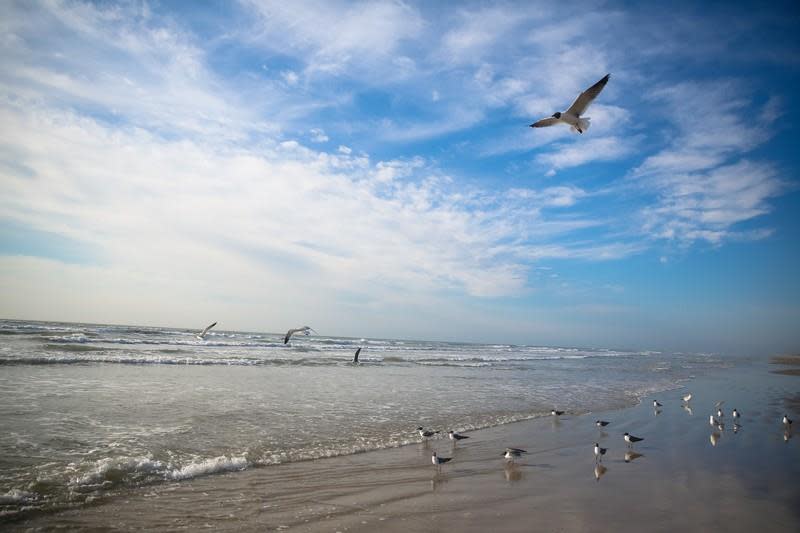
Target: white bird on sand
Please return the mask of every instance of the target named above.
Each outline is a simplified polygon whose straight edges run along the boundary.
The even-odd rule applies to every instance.
[[[595,422],[598,427],[604,427],[610,424],[610,422],[602,420],[598,420]]]
[[[690,393],[686,395],[681,399],[685,402],[689,402],[691,400],[692,396],[692,394]]]
[[[449,439],[455,441],[471,438],[468,436],[462,435],[454,431],[450,430],[448,433]]]
[[[785,413],[782,419],[782,423],[786,426],[790,426],[793,422]]]
[[[637,442],[644,440],[645,439],[633,436],[626,432],[623,436],[625,441],[628,445],[631,445]]]
[[[559,416],[564,414],[564,411],[557,410],[553,409],[551,412],[551,415],[554,416]]]
[[[541,119],[529,126],[535,128],[551,126],[560,123],[564,123],[570,125],[572,131],[576,131],[581,134],[589,128],[590,124],[590,117],[580,117],[587,109],[592,102],[604,88],[610,77],[609,73],[600,80],[579,95],[570,107],[565,112],[556,112],[550,117]]]
[[[653,400],[653,407],[656,408],[664,406],[659,402],[657,400]]]
[[[422,427],[421,426],[417,428],[417,430],[420,436],[424,438],[428,438],[433,436],[439,433],[439,431],[426,430]]]
[[[309,326],[302,326],[304,327],[289,329],[284,338],[284,344],[287,344],[290,339],[295,333],[299,333],[301,332],[306,335],[309,335],[309,332],[318,333]]]
[[[710,415],[709,418],[709,424],[712,426],[717,426],[719,425],[719,421],[716,419],[715,419],[713,415]]]
[[[432,454],[432,464],[433,464],[438,467],[443,464],[452,460],[452,457],[448,458],[443,457],[439,457],[435,451]]]
[[[732,416],[734,419],[738,419],[740,417],[740,413],[735,407],[732,411]]]
[[[218,322],[214,322],[203,329],[197,336],[198,339],[204,339],[206,335],[212,327],[213,328],[217,323]]]
[[[596,460],[600,460],[602,455],[605,455],[608,449],[600,447],[598,443],[595,443],[594,448],[594,455],[595,453]]]
[[[717,408],[717,416],[718,418],[722,418],[724,417],[724,413],[720,407],[718,410]]]

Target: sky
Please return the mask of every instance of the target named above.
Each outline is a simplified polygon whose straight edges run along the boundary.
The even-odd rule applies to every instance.
[[[636,2],[189,1],[8,1],[0,5],[0,317],[199,328],[215,320],[221,329],[278,332],[307,323],[324,335],[748,354],[800,351],[800,212],[797,93],[800,86],[800,4],[720,2],[639,6]],[[611,80],[586,113],[592,125],[582,136],[565,127],[528,128],[536,120],[567,108],[576,95],[608,73]]]

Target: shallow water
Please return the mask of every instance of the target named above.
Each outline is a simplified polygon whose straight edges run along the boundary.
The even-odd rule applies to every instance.
[[[6,520],[22,514],[79,506],[144,485],[155,485],[230,471],[403,445],[420,440],[414,430],[418,425],[441,430],[486,427],[547,414],[554,406],[574,413],[618,408],[635,402],[646,393],[672,388],[684,380],[731,364],[727,358],[705,354],[672,354],[603,349],[560,348],[300,336],[284,346],[282,334],[214,331],[202,341],[192,331],[139,327],[0,321],[0,502],[0,512]],[[351,365],[352,353],[363,345],[359,366]]]

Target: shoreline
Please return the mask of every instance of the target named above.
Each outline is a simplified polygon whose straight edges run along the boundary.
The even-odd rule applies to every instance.
[[[636,406],[557,418],[540,417],[469,432],[470,439],[453,445],[446,439],[354,454],[257,468],[137,489],[90,506],[6,523],[10,528],[55,528],[80,529],[105,526],[125,529],[192,529],[210,527],[221,530],[369,531],[376,527],[389,531],[428,531],[456,527],[462,531],[603,531],[633,523],[649,531],[667,531],[675,529],[745,531],[755,529],[769,515],[774,531],[792,530],[799,513],[788,504],[800,497],[794,478],[800,474],[800,438],[783,437],[774,422],[800,383],[795,377],[770,374],[768,364],[753,363],[689,381],[694,414],[683,410],[677,391],[655,393],[665,407],[656,414],[644,396]],[[740,432],[710,430],[707,417],[718,395],[728,395],[728,408],[737,407],[744,413]],[[505,446],[521,447],[531,452],[511,465],[499,457]],[[638,456],[628,457],[620,434],[625,431],[646,438],[634,448]],[[600,468],[596,469],[591,448],[596,440],[610,449]],[[429,463],[432,450],[453,459],[438,471]],[[593,424],[595,416],[607,419],[613,423],[601,433]],[[681,505],[689,509],[675,517],[665,514]],[[780,397],[775,397],[775,383],[785,389]],[[733,395],[732,382],[740,388]]]

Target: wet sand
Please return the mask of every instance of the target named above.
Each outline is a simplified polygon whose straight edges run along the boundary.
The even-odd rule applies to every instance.
[[[656,412],[649,397],[635,407],[616,411],[531,420],[471,433],[469,439],[454,445],[446,438],[400,448],[257,469],[149,487],[84,508],[7,524],[14,529],[146,530],[297,531],[307,532],[366,531],[457,531],[462,532],[607,531],[633,528],[638,531],[796,531],[800,515],[800,437],[784,429],[779,420],[784,412],[800,419],[789,399],[798,396],[800,378],[772,373],[766,361],[741,366],[688,382],[684,388],[654,395],[665,406]],[[726,400],[723,430],[710,427],[708,419],[717,400]],[[531,452],[510,465],[500,456],[506,446],[521,447]],[[621,435],[626,431],[644,438],[629,456]],[[429,462],[432,450],[454,459],[438,470]],[[610,449],[600,465],[596,465],[592,450],[594,441]],[[744,413],[736,432],[729,411],[735,407]],[[680,398],[687,390],[692,392],[691,412],[683,408]],[[599,417],[612,423],[602,432],[593,423]]]

